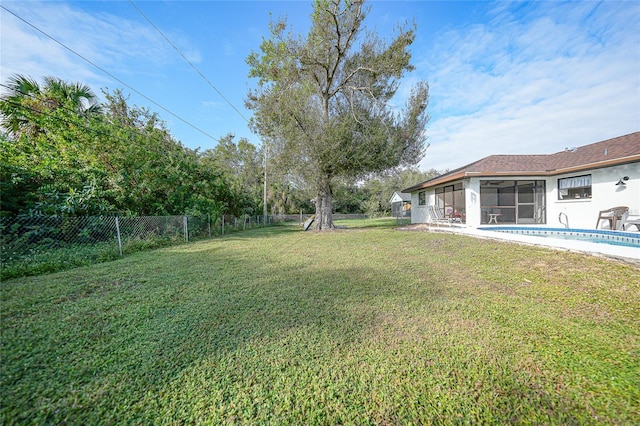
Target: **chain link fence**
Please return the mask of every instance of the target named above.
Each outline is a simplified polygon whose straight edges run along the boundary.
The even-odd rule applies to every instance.
[[[273,215],[266,217],[245,215],[240,217],[230,216],[156,216],[134,217],[99,216],[78,217],[32,216],[0,217],[0,279],[5,279],[60,271],[74,267],[112,260],[134,252],[223,235],[282,222],[296,222],[301,224],[312,215],[301,213],[293,215]],[[334,214],[334,220],[347,219],[368,219],[364,214]]]
[[[260,216],[229,217],[191,216],[121,217],[104,216],[81,217],[19,216],[17,217],[0,217],[0,259],[1,263],[0,278],[4,279],[59,271],[73,267],[112,260],[133,252],[222,235],[277,222],[278,218],[269,216],[266,221]]]

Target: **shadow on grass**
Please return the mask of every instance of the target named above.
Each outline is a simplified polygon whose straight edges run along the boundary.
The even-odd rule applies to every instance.
[[[397,245],[397,240],[385,241],[379,233],[370,238],[372,261],[343,260],[364,240],[326,239],[330,243],[352,244],[334,253],[326,248],[315,251],[299,241],[307,238],[298,227],[277,226],[224,237],[225,241],[200,242],[137,255],[119,261],[40,278],[32,278],[3,283],[1,316],[3,325],[0,384],[4,394],[0,423],[196,423],[214,412],[231,414],[218,420],[232,422],[267,420],[279,409],[289,409],[289,423],[317,414],[315,423],[334,423],[400,423],[402,418],[417,423],[441,422],[457,414],[452,409],[485,410],[474,418],[515,423],[532,409],[548,410],[549,416],[572,405],[551,388],[529,386],[534,380],[513,372],[512,358],[495,354],[507,343],[491,333],[500,328],[487,317],[464,317],[481,309],[464,310],[466,305],[484,303],[471,289],[482,281],[471,277],[468,290],[455,289],[446,266],[438,269],[421,245],[405,255],[417,257],[418,270],[385,267],[382,252]],[[440,251],[459,239],[435,235],[429,242]],[[332,409],[345,417],[323,418]],[[510,406],[526,400],[532,407]],[[296,404],[286,400],[298,396]]]
[[[388,284],[389,278],[364,268],[311,268],[303,262],[281,266],[267,255],[256,255],[240,247],[243,242],[258,238],[260,242],[289,233],[301,231],[294,227],[277,226],[224,237],[241,242],[205,249],[207,242],[198,243],[199,251],[189,252],[187,245],[137,255],[120,261],[43,277],[31,277],[3,283],[2,311],[3,333],[1,380],[3,392],[2,423],[7,424],[29,421],[54,423],[117,422],[142,416],[157,421],[163,416],[136,404],[177,381],[195,365],[225,359],[234,352],[245,350],[255,341],[274,342],[287,335],[306,330],[312,335],[304,356],[319,357],[339,347],[357,342],[374,324],[377,312],[360,308],[362,300],[368,297],[398,297]]]

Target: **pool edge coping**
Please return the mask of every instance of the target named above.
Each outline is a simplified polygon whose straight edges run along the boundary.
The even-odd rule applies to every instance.
[[[620,261],[640,267],[640,249],[634,247],[630,247],[583,241],[577,241],[547,237],[543,238],[534,236],[519,234],[513,234],[470,227],[457,226],[453,227],[431,226],[428,224],[421,225],[427,225],[424,229],[430,232],[440,232],[464,235],[484,239],[522,244],[564,251],[586,254]]]

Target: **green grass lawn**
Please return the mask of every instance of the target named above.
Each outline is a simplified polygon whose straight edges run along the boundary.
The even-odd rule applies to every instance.
[[[7,424],[314,424],[640,424],[640,268],[583,255],[437,233],[397,231],[392,221],[353,221],[348,229],[325,233],[301,232],[298,226],[278,226],[128,256],[120,260],[53,274],[5,281],[1,284],[0,423]]]

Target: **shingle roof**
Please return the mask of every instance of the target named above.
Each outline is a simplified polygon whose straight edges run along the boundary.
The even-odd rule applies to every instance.
[[[470,176],[532,175],[540,176],[557,174],[640,161],[640,131],[584,146],[565,150],[554,154],[538,155],[492,155],[406,189],[402,192],[412,192],[416,190],[430,187]]]
[[[411,201],[411,194],[409,193],[401,192],[397,192],[397,193],[403,201]]]

